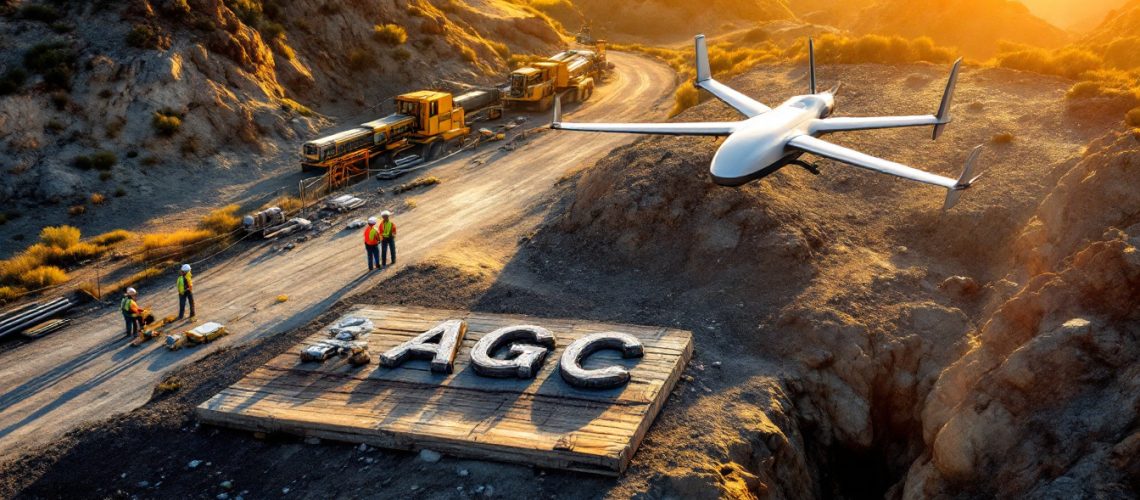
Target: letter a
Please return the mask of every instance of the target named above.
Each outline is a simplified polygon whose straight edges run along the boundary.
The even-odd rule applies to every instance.
[[[467,323],[462,320],[447,320],[437,325],[431,329],[406,342],[395,347],[380,355],[380,365],[389,368],[394,368],[399,366],[408,359],[431,359],[431,371],[437,373],[451,373],[454,367],[454,363],[457,351],[467,330]]]

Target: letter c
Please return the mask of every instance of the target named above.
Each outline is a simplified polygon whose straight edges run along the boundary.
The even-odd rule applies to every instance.
[[[560,375],[568,384],[579,388],[604,389],[617,387],[627,383],[630,379],[629,371],[623,367],[616,365],[598,369],[586,369],[580,364],[596,351],[607,349],[621,350],[623,358],[635,358],[644,356],[643,346],[637,338],[630,334],[618,332],[603,332],[587,335],[571,343],[566,349],[560,359]]]

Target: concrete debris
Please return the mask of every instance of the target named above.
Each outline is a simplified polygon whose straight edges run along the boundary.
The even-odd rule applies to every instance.
[[[192,469],[196,468],[202,464],[202,460],[193,460],[188,463],[188,468]]]
[[[429,449],[424,449],[419,452],[419,457],[422,461],[430,463],[436,463],[440,461],[442,457],[440,453]]]
[[[372,321],[361,317],[350,316],[341,320],[336,324],[329,328],[329,335],[338,340],[348,341],[355,340],[370,333],[374,329],[374,325]]]
[[[298,232],[307,230],[312,227],[312,222],[306,219],[297,217],[290,219],[281,225],[266,229],[263,236],[267,239],[277,238]]]
[[[339,212],[345,212],[353,210],[364,205],[365,201],[359,198],[347,194],[345,195],[341,195],[326,201],[325,206],[327,208]]]
[[[369,447],[365,443],[361,443],[358,448],[358,451],[362,453],[369,451]]]
[[[346,229],[357,229],[362,228],[366,225],[366,221],[359,219],[351,221],[346,225]]]
[[[220,484],[221,487],[225,489],[232,489],[233,487],[233,482],[230,480],[226,480],[221,483]]]

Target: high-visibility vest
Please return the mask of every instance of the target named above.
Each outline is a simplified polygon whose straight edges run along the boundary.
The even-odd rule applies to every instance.
[[[394,224],[390,221],[386,221],[381,223],[383,229],[382,236],[385,240],[389,238],[395,233],[395,228]]]
[[[180,275],[177,281],[177,286],[179,295],[184,295],[188,291],[192,291],[192,277],[190,272]]]
[[[128,296],[124,296],[121,302],[121,309],[124,313],[134,317],[138,316],[140,312],[136,302]]]
[[[378,245],[380,238],[380,233],[375,225],[369,225],[365,228],[364,235],[364,241],[366,245]]]

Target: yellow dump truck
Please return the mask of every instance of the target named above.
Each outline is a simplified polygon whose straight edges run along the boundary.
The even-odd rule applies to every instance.
[[[549,110],[556,94],[562,94],[564,102],[586,101],[592,95],[595,85],[601,83],[608,68],[606,60],[606,41],[597,40],[593,50],[566,50],[544,60],[538,61],[512,71],[508,88],[503,99],[505,106],[540,111]]]
[[[418,153],[417,159],[424,161],[435,159],[450,145],[455,145],[471,133],[466,119],[471,114],[485,111],[490,119],[498,119],[502,113],[501,93],[496,88],[471,91],[455,97],[448,92],[425,90],[402,94],[397,97],[395,113],[348,130],[306,142],[302,148],[302,170],[310,172],[322,172],[337,164],[366,162],[370,168],[382,168],[396,165],[397,155],[405,153]]]

